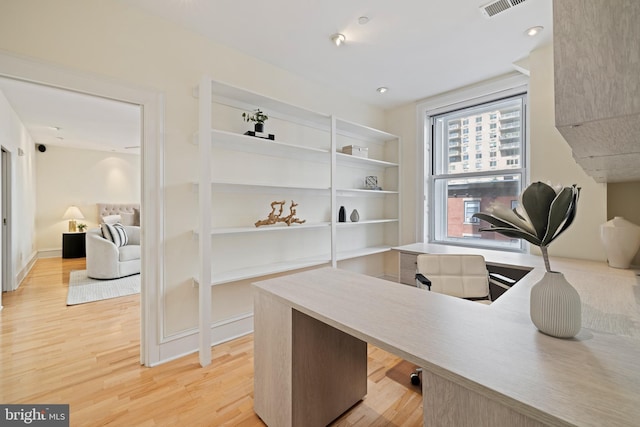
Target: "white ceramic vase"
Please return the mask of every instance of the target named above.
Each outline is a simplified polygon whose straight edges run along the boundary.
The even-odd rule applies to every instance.
[[[569,338],[574,336],[581,330],[581,302],[579,294],[571,284],[567,281],[562,273],[556,272],[545,272],[543,278],[531,288],[530,303],[530,315],[532,321],[539,331],[551,336],[561,338]]]
[[[640,248],[640,226],[634,224],[626,220],[622,217],[614,217],[613,219],[601,225],[601,239],[606,252],[609,266],[624,269],[629,268],[632,260]]]

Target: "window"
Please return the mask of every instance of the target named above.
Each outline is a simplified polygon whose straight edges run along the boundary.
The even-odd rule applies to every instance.
[[[473,217],[473,214],[480,212],[480,200],[464,200],[464,223],[479,223],[479,219]]]
[[[481,132],[482,130],[482,126],[476,126],[476,132]]]
[[[431,169],[427,181],[427,212],[424,216],[426,236],[425,241],[473,246],[520,250],[522,246],[521,240],[508,238],[496,233],[480,233],[479,228],[489,225],[472,217],[474,213],[485,211],[495,202],[508,207],[521,193],[526,172],[524,164],[526,125],[525,117],[526,95],[521,94],[430,116],[431,124],[431,146],[427,147]],[[475,160],[471,167],[466,160],[460,169],[451,168],[449,163],[447,134],[449,122],[476,121],[478,130],[483,117],[490,117],[497,121],[491,132],[476,136],[476,143],[481,147],[474,152]],[[483,163],[484,157],[489,160]]]

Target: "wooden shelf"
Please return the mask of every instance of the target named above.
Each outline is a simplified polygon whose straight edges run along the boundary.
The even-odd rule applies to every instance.
[[[382,197],[388,195],[397,195],[400,193],[397,191],[377,190],[358,189],[337,189],[336,193],[338,197],[351,197],[355,196],[372,197]]]
[[[373,246],[375,247],[370,247],[354,250],[338,252],[337,256],[337,260],[339,261],[361,257],[376,254],[383,253],[387,252],[391,250],[391,246]]]
[[[278,185],[262,184],[246,183],[232,182],[216,181],[211,183],[212,191],[218,192],[241,193],[268,193],[272,192],[277,193],[287,192],[292,193],[315,193],[321,196],[330,196],[330,187],[312,187],[296,186]],[[192,183],[193,192],[197,192],[199,187],[199,183]]]
[[[346,136],[352,138],[379,144],[383,144],[390,141],[396,140],[398,137],[392,134],[352,122],[341,119],[336,119],[336,132],[340,135]]]
[[[294,232],[298,230],[329,227],[331,222],[323,222],[321,223],[316,223],[292,224],[290,227],[285,224],[279,224],[257,227],[253,226],[237,227],[230,227],[212,228],[211,233],[212,236],[216,235],[235,234],[259,233],[270,232]],[[194,238],[199,238],[199,234],[198,231],[193,231]]]
[[[353,167],[368,168],[373,168],[384,169],[392,167],[398,167],[398,163],[390,162],[367,158],[364,158],[342,153],[336,153],[336,160],[340,165],[344,165]]]
[[[396,218],[394,219],[384,219],[366,220],[354,222],[337,222],[337,226],[339,227],[358,226],[374,224],[391,223],[400,221]]]
[[[211,129],[211,139],[212,147],[234,151],[247,152],[274,157],[286,157],[304,160],[329,162],[330,149],[323,149],[284,142],[264,139],[221,130]],[[193,137],[194,144],[198,145],[198,134]]]
[[[331,263],[330,255],[322,257],[301,258],[296,260],[259,266],[251,266],[241,269],[226,271],[212,271],[212,275],[213,281],[210,285],[214,286],[237,281],[254,278],[266,275],[275,274],[299,269],[313,267]]]
[[[303,108],[266,96],[202,77],[198,88],[199,106],[198,134],[194,142],[199,145],[199,180],[192,186],[198,195],[200,206],[199,225],[193,236],[197,239],[201,261],[198,268],[198,280],[213,286],[311,267],[328,265],[336,267],[338,261],[388,252],[400,233],[400,218],[383,218],[388,215],[400,216],[400,138],[388,133]],[[216,215],[232,215],[236,205],[220,206],[215,204],[227,197],[241,209],[242,199],[279,193],[292,194],[306,199],[317,214],[314,220],[330,218],[330,221],[287,225],[281,223],[257,228],[251,223],[238,227],[212,227],[212,224],[233,224],[225,216],[217,219]],[[281,136],[291,141],[264,139],[213,128],[238,129],[226,121],[239,110],[252,111],[259,108],[283,129]],[[212,292],[210,286],[200,286],[198,292],[200,308],[199,326],[200,336],[199,347],[200,363],[204,366],[210,362],[210,333]],[[341,204],[350,204],[374,218],[353,223],[337,223],[334,216]],[[338,152],[339,144],[350,144],[349,139],[371,148],[372,158],[362,158]],[[361,183],[364,176],[376,175],[389,190],[374,190],[348,187]],[[279,246],[288,249],[269,258],[263,255]],[[258,165],[261,171],[251,174],[250,165]],[[353,249],[366,243],[374,246]],[[352,198],[338,203],[337,198]],[[279,194],[278,201],[287,197]],[[256,209],[253,202],[248,209]],[[245,224],[246,219],[235,222]],[[351,250],[338,251],[340,247]]]

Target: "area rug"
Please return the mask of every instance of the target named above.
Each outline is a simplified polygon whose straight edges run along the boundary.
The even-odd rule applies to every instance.
[[[112,280],[98,280],[87,277],[87,270],[75,270],[70,272],[70,276],[67,300],[67,305],[74,305],[140,293],[140,274],[134,275]]]

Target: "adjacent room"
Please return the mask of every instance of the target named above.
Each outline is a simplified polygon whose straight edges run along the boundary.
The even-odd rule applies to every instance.
[[[640,4],[632,0],[362,1],[243,3],[172,0],[1,0],[0,5],[0,178],[2,218],[0,325],[0,402],[6,419],[31,411],[57,417],[74,426],[122,425],[283,426],[459,426],[636,425],[639,418],[640,377],[636,368],[640,345],[640,60]]]

